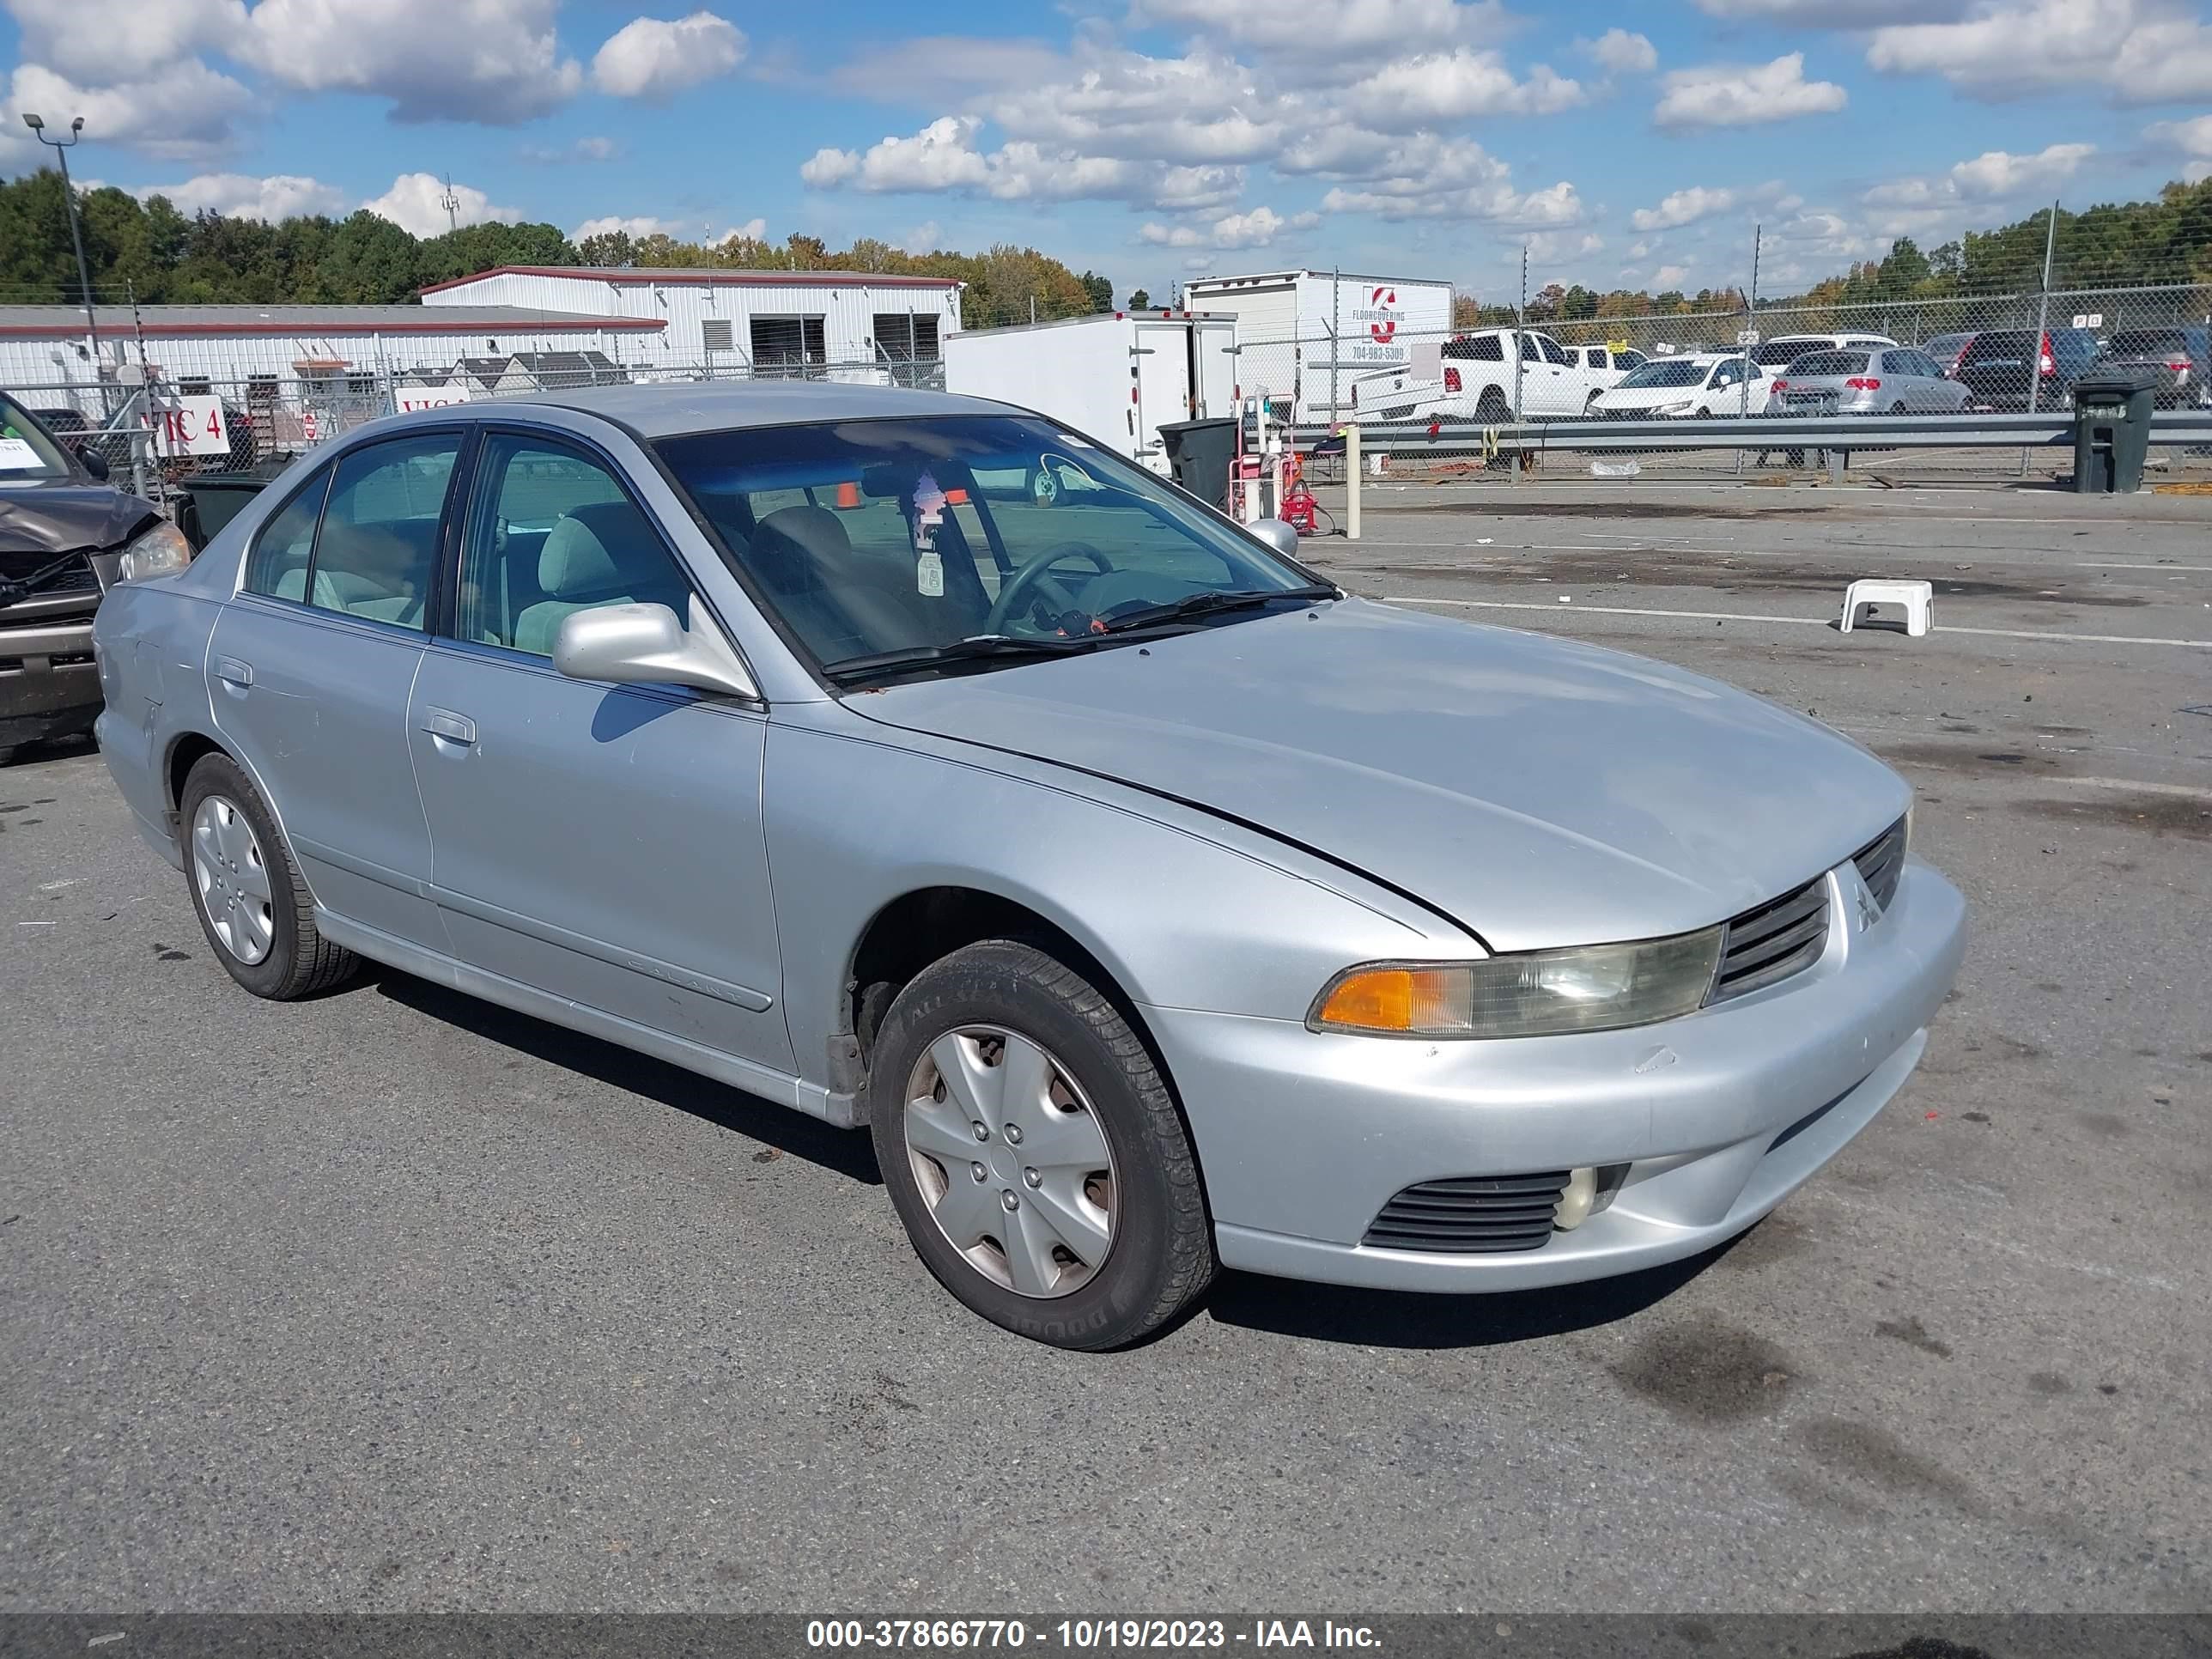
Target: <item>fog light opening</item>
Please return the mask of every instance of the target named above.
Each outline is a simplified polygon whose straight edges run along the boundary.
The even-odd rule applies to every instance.
[[[1592,1215],[1607,1207],[1625,1181],[1629,1166],[1622,1164],[1606,1166],[1572,1169],[1555,1207],[1554,1227],[1557,1231],[1572,1231]]]

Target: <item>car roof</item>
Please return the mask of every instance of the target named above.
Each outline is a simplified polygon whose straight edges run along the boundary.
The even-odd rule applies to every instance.
[[[1008,405],[979,398],[897,387],[792,380],[758,380],[589,386],[483,400],[465,406],[475,416],[496,419],[501,410],[535,405],[580,411],[619,422],[649,440],[686,433],[839,420],[1006,413]],[[450,408],[424,412],[449,418],[458,411]]]

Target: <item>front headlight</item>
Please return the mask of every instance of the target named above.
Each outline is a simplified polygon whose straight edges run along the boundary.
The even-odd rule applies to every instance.
[[[119,561],[118,580],[121,581],[141,580],[173,574],[185,568],[191,559],[191,550],[185,537],[172,522],[161,520],[133,539],[125,546]]]
[[[1705,1002],[1719,963],[1723,929],[1718,927],[1670,939],[1510,955],[1461,963],[1371,963],[1340,974],[1317,998],[1306,1024],[1314,1030],[1423,1037],[1504,1038],[1597,1031],[1653,1023],[1692,1012]]]
[[[1675,416],[1688,413],[1693,406],[1692,400],[1682,400],[1656,406],[1655,412],[1662,416]]]

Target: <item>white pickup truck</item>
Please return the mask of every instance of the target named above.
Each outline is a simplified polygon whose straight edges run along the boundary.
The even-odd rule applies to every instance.
[[[1646,361],[1642,352],[1602,345],[1566,346],[1543,333],[1494,327],[1461,334],[1446,342],[1417,343],[1409,364],[1361,376],[1351,388],[1352,415],[1369,420],[1455,419],[1498,424],[1517,419],[1568,418],[1586,415],[1593,400]]]

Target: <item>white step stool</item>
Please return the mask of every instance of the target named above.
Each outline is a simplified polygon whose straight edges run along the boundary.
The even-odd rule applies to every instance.
[[[1863,610],[1876,604],[1896,604],[1905,608],[1907,635],[1920,636],[1929,631],[1933,588],[1927,580],[1868,579],[1851,581],[1847,587],[1840,627],[1842,633],[1851,632]]]

